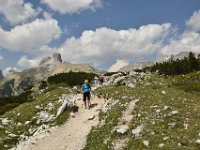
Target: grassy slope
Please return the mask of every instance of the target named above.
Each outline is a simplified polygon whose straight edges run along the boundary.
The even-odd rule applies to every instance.
[[[120,103],[125,103],[131,99],[135,97],[140,99],[132,113],[134,115],[134,119],[130,125],[130,130],[124,135],[120,135],[116,133],[113,129],[117,124],[120,118],[125,107],[118,104],[106,114],[101,114],[101,118],[107,116],[105,125],[94,128],[89,135],[87,140],[87,144],[85,149],[89,150],[97,149],[104,150],[112,148],[112,142],[117,139],[122,139],[127,138],[128,140],[127,150],[134,149],[138,150],[143,149],[174,149],[179,150],[186,149],[190,150],[200,149],[200,147],[194,141],[199,138],[198,134],[200,131],[200,114],[199,110],[200,106],[200,93],[198,88],[195,88],[199,85],[200,79],[199,81],[200,74],[196,74],[196,76],[195,81],[190,77],[195,75],[191,74],[186,76],[168,77],[159,76],[155,75],[138,85],[135,89],[129,89],[125,86],[117,87],[108,87],[98,91],[98,93],[108,97],[114,97],[120,100]],[[133,139],[131,132],[131,130],[142,124],[146,125],[140,139]],[[187,131],[183,125],[187,117],[189,119],[188,126]],[[148,140],[150,144],[148,148],[143,145],[143,140]],[[168,115],[173,111],[178,111],[179,114],[170,116]],[[175,127],[171,128],[169,127],[168,123],[176,123]],[[184,82],[180,80],[184,78],[189,78],[187,84],[183,84],[186,80],[184,79]],[[125,95],[132,98],[122,99],[120,98]],[[161,148],[157,146],[162,143],[165,145]],[[162,91],[167,92],[163,95]],[[168,138],[167,140],[163,140],[163,138]],[[192,84],[196,82],[196,85]],[[120,93],[116,93],[117,90]]]
[[[38,105],[45,109],[49,103],[53,103],[54,108],[50,110],[47,110],[48,113],[56,115],[57,111],[61,104],[58,102],[59,98],[62,94],[69,94],[70,92],[68,88],[60,87],[56,87],[58,88],[53,87],[49,92],[40,94],[36,94],[34,100],[23,104],[10,111],[6,112],[4,115],[0,116],[0,118],[9,118],[9,120],[13,120],[11,121],[13,122],[3,128],[0,128],[0,149],[2,150],[10,148],[14,146],[18,140],[19,136],[19,135],[23,134],[28,135],[32,135],[27,131],[31,128],[37,128],[35,127],[42,125],[36,123],[37,119],[33,119],[35,115],[36,117],[39,110],[34,107],[38,106]],[[67,109],[62,115],[55,120],[45,124],[55,125],[59,125],[66,121],[69,116],[69,112],[72,110]],[[15,137],[9,137],[8,135],[10,133],[12,133],[18,136]],[[30,121],[30,123],[26,125],[25,123],[26,121]],[[16,124],[21,123],[21,126]],[[20,114],[19,116],[16,114]]]

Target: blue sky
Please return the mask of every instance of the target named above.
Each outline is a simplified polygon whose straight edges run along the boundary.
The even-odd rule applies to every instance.
[[[157,56],[161,54],[165,55],[169,55],[183,51],[189,51],[200,52],[200,0],[120,0],[65,0],[61,1],[55,0],[0,0],[0,69],[4,70],[13,68],[17,70],[23,70],[23,69],[37,66],[41,58],[48,56],[55,52],[61,53],[64,60],[74,63],[87,63],[100,68],[107,69],[125,65],[138,61],[154,61]]]

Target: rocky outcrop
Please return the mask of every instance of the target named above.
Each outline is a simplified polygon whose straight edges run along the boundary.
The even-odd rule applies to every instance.
[[[62,63],[62,61],[61,54],[59,53],[54,53],[53,56],[53,61],[55,62]]]
[[[2,71],[0,69],[0,79],[3,79],[4,77]]]
[[[52,57],[50,56],[47,57],[42,59],[39,65],[40,66],[51,65],[55,65],[63,63],[62,62],[61,54],[59,53],[53,53]]]

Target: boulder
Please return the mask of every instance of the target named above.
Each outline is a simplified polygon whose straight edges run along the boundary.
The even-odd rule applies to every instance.
[[[69,107],[73,107],[75,104],[75,100],[76,100],[75,96],[71,95],[70,95],[66,97],[63,103],[59,109],[58,109],[56,117],[57,117],[62,113],[63,113],[67,106]]]

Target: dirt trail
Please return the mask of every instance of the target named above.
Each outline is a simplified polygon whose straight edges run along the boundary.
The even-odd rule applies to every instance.
[[[76,102],[79,107],[79,111],[75,114],[75,118],[71,117],[68,121],[49,136],[42,139],[36,143],[32,149],[33,150],[80,150],[85,147],[86,141],[87,135],[88,135],[92,127],[98,124],[98,115],[99,111],[98,110],[100,109],[104,102],[104,100],[96,97],[91,101],[93,105],[95,105],[92,109],[88,110],[84,109],[82,105],[83,103],[81,99]],[[89,118],[95,116],[95,118],[91,120],[88,120]]]

